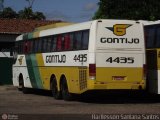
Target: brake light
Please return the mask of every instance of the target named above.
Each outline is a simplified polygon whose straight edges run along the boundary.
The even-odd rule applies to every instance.
[[[89,64],[89,75],[90,79],[94,80],[96,77],[96,64]]]

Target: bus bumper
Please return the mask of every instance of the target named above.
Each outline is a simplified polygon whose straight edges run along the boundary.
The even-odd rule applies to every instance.
[[[88,89],[91,90],[102,90],[100,89],[105,90],[114,90],[123,89],[128,90],[126,89],[131,90],[133,90],[131,89],[136,90],[145,90],[145,86],[144,82],[138,83],[108,83],[100,82],[96,82],[93,80],[89,80],[88,83]]]

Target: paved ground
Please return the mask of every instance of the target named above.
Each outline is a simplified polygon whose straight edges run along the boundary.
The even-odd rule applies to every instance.
[[[95,95],[88,94],[81,96],[78,97],[73,101],[68,102],[63,100],[56,100],[52,97],[48,91],[33,91],[32,90],[30,94],[24,94],[16,89],[15,87],[11,86],[0,86],[0,120],[2,115],[4,118],[6,114],[7,115],[12,118],[14,116],[16,120],[17,114],[19,118],[22,115],[28,115],[32,114],[33,116],[38,114],[39,115],[44,117],[44,114],[47,118],[48,115],[45,114],[50,114],[58,115],[59,117],[67,114],[71,116],[74,115],[84,115],[89,114],[90,119],[94,119],[103,117],[105,116],[96,116],[97,114],[100,115],[112,114],[113,115],[121,115],[126,114],[130,115],[132,114],[137,115],[135,114],[148,115],[154,115],[156,116],[155,117],[160,119],[160,116],[155,115],[160,114],[160,98],[156,97],[157,98],[153,98],[153,96],[142,97],[124,96],[122,97],[121,95],[117,96],[108,96],[105,94],[93,94]],[[142,117],[146,119],[145,116],[139,116],[139,117],[143,118]],[[121,120],[122,118],[124,116],[121,116]],[[133,116],[128,116],[131,117]]]

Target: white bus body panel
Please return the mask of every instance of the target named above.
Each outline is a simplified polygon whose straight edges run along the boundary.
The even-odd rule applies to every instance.
[[[68,65],[68,67],[73,66],[88,66],[88,50],[80,50],[78,51],[59,52],[45,53],[42,53],[44,64],[46,66],[63,66],[67,67]],[[76,60],[76,57],[79,57],[79,60]]]
[[[96,66],[101,67],[143,67],[143,64],[145,64],[144,49],[144,41],[143,28],[141,24],[136,22],[121,20],[123,21],[109,20],[104,21],[98,23],[97,34],[96,49]],[[123,60],[119,62],[123,62],[121,64],[119,63],[114,62],[112,63],[107,63],[106,60],[110,57],[114,57],[112,58],[120,57],[124,58],[122,57],[130,58],[134,58],[134,63],[132,64],[131,65],[130,60],[125,64]],[[125,24],[130,26],[121,30],[125,30],[126,33],[123,35],[115,35],[114,33],[114,26],[117,25],[126,25]],[[120,27],[119,32],[121,29]]]
[[[22,72],[23,74],[24,86],[29,88],[33,88],[32,87],[29,77],[28,70],[27,68],[25,55],[18,55],[17,57],[17,61],[16,62],[13,66],[13,85],[15,86],[19,86],[19,76]]]
[[[141,54],[133,54],[125,53],[122,51],[121,50],[119,54],[118,52],[116,53],[109,52],[103,53],[97,53],[96,56],[96,65],[99,67],[116,67],[114,68],[121,67],[126,67],[124,68],[131,67],[142,67],[143,63],[143,55]],[[130,63],[126,64],[122,62],[125,62],[125,60],[119,61],[123,63],[122,64],[114,62],[113,63],[107,62],[105,61],[109,58],[112,57],[113,59],[117,57],[121,57],[122,59],[125,58],[134,58],[134,63]]]

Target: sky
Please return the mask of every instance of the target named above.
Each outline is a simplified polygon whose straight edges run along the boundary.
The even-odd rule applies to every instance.
[[[35,0],[32,7],[33,11],[36,12],[36,11],[43,12],[46,17],[47,20],[61,20],[71,22],[82,22],[91,20],[94,14],[97,10],[98,8],[98,4],[99,0]],[[14,10],[17,11],[25,9],[23,8],[29,6],[28,2],[25,1],[27,0],[4,0],[4,7],[10,7]]]

